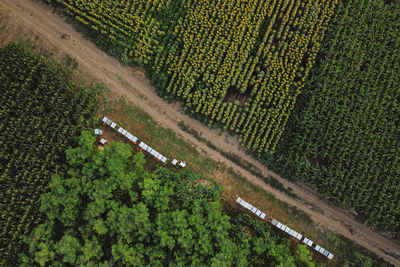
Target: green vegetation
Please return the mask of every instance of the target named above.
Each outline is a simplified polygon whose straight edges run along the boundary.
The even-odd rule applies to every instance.
[[[146,113],[124,99],[119,99],[116,101],[109,101],[106,107],[107,113],[116,121],[125,128],[133,131],[148,143],[151,144],[164,154],[169,155],[172,153],[186,160],[195,171],[204,175],[207,179],[215,181],[223,185],[224,189],[222,197],[222,203],[226,203],[231,201],[231,195],[238,194],[253,203],[261,209],[266,211],[269,216],[279,218],[292,227],[300,231],[317,243],[322,245],[333,252],[335,256],[332,262],[327,266],[371,266],[363,263],[371,262],[373,266],[389,266],[384,261],[347,239],[339,235],[326,231],[317,230],[309,216],[300,211],[295,206],[290,206],[286,203],[278,200],[273,196],[260,187],[248,182],[246,179],[224,165],[202,155],[195,148],[179,137],[171,130],[163,128]],[[202,137],[191,129],[185,129],[201,141]],[[228,210],[228,214],[233,220],[238,211]],[[119,134],[116,134],[111,140],[118,139]],[[180,123],[180,127],[184,128],[186,126]],[[317,261],[322,259],[317,257]],[[250,166],[245,167],[250,169]]]
[[[3,194],[1,210],[2,218],[6,218],[9,221],[1,221],[2,225],[2,229],[5,234],[8,228],[8,235],[2,235],[2,244],[1,256],[3,265],[15,265],[17,261],[16,256],[18,251],[21,251],[21,244],[20,240],[22,236],[30,233],[32,228],[43,221],[43,215],[39,216],[37,212],[40,205],[40,201],[39,196],[41,192],[46,192],[47,184],[51,176],[57,169],[59,173],[67,173],[70,168],[65,163],[64,151],[58,149],[62,145],[56,143],[56,147],[48,146],[44,149],[46,145],[50,144],[49,138],[45,140],[37,139],[42,150],[37,150],[29,155],[29,161],[25,159],[23,170],[32,171],[32,175],[35,175],[33,183],[27,172],[23,175],[17,176],[20,180],[10,180],[13,178],[8,176],[7,189],[5,186],[1,188]],[[247,183],[243,177],[241,177],[210,159],[206,158],[198,153],[195,149],[177,137],[174,133],[159,126],[147,114],[133,106],[123,101],[118,103],[115,107],[112,105],[112,112],[122,114],[121,110],[125,110],[124,116],[121,120],[122,125],[128,125],[151,143],[168,153],[172,147],[174,152],[193,163],[193,167],[207,173],[207,176],[212,177],[216,173],[230,176],[225,178],[230,185],[238,188],[236,192],[246,195],[253,195],[257,193],[258,202],[272,215],[277,210],[282,218],[286,218],[289,222],[297,223],[306,221],[308,226],[312,225],[303,214],[296,211],[294,207],[289,207],[266,193],[259,188]],[[65,89],[65,94],[58,95],[64,102],[57,102],[50,97],[53,92],[48,89],[48,95],[36,94],[41,90],[45,90],[47,84],[51,87],[52,83],[48,80],[40,84],[38,91],[32,91],[21,90],[18,101],[24,100],[27,104],[30,100],[39,99],[35,106],[33,105],[23,111],[29,114],[36,111],[35,107],[41,108],[39,104],[44,105],[48,111],[46,113],[54,119],[58,115],[51,115],[57,111],[60,115],[62,111],[67,114],[65,118],[61,116],[57,121],[61,124],[51,124],[53,131],[60,127],[66,131],[65,135],[60,134],[59,132],[50,139],[53,143],[56,137],[61,139],[66,140],[67,144],[75,144],[73,137],[77,135],[85,126],[81,124],[75,125],[74,121],[67,119],[72,118],[76,119],[82,115],[85,118],[90,118],[90,109],[81,110],[72,114],[68,113],[72,105],[80,105],[78,99],[84,99],[85,93],[90,93],[91,109],[95,110],[93,103],[95,99],[93,90],[86,88],[79,88],[73,83],[72,74],[67,70],[53,64],[46,62],[43,58],[25,50],[21,45],[11,45],[5,48],[11,53],[2,54],[2,58],[14,57],[14,61],[4,61],[1,66],[8,66],[5,68],[11,68],[12,64],[20,62],[17,58],[18,52],[27,55],[26,58],[36,57],[43,64],[48,64],[53,67],[54,72],[54,77],[58,77],[58,71],[62,72],[59,80],[63,82],[61,88]],[[246,258],[248,265],[257,265],[263,262],[268,262],[272,261],[271,265],[274,265],[273,258],[276,262],[281,261],[295,262],[299,266],[304,256],[300,250],[297,256],[296,249],[292,249],[293,258],[287,250],[288,240],[279,233],[271,232],[269,226],[262,222],[252,219],[247,215],[231,210],[223,209],[222,214],[228,213],[231,218],[229,222],[230,226],[228,233],[229,239],[236,244],[237,249],[243,248],[244,238],[250,243]],[[356,248],[349,245],[348,241],[344,241],[339,238],[333,243],[328,238],[325,242],[328,248],[333,248],[333,251],[346,251],[343,257],[340,257],[340,263],[350,263],[354,262],[354,252]],[[2,155],[8,159],[11,157],[16,157],[13,164],[17,165],[22,163],[17,156],[29,148],[34,150],[36,143],[31,140],[33,145],[31,148],[23,141],[33,137],[27,134],[19,139],[8,137],[3,140],[13,140],[15,147],[23,146],[24,150],[18,150],[17,154],[5,155],[11,150],[3,151]],[[39,254],[35,249],[33,243],[30,243],[35,255],[30,254],[28,245],[24,246],[25,256],[26,261],[42,260],[46,258],[46,250],[41,250]],[[188,189],[190,194],[199,186],[194,186],[193,179],[199,179],[199,176],[192,173],[187,174],[182,174],[181,178],[187,180]],[[41,75],[33,75],[38,73],[30,71],[38,82],[47,74],[48,69],[40,65]],[[51,158],[55,161],[53,169],[47,169],[50,164],[43,156],[40,151],[48,151],[47,158]],[[52,251],[48,253],[50,255],[54,252],[54,258],[61,261],[64,259],[65,255],[57,255],[56,251]],[[8,217],[12,212],[11,207],[17,211],[24,212],[27,207],[28,209],[22,217],[15,213]],[[14,194],[10,198],[16,202],[12,203],[8,198],[9,188],[16,189]],[[35,184],[27,187],[17,188],[17,186],[21,185],[24,177],[28,180],[25,184]],[[44,129],[36,129],[35,132],[37,136],[48,134]],[[31,68],[31,63],[24,65],[20,65],[19,71],[23,72],[24,67]],[[359,255],[358,257],[364,261],[370,261],[376,263],[367,257]],[[41,165],[39,174],[34,168],[38,161]],[[12,115],[8,114],[6,119],[10,122],[14,120]],[[220,189],[213,184],[208,190],[214,189],[219,192]],[[59,104],[54,106],[55,110],[51,109],[53,101]],[[272,251],[274,244],[279,246],[279,249]],[[66,237],[65,241],[71,241],[73,246],[73,239]],[[77,251],[76,258],[84,254]],[[66,253],[60,245],[56,248]],[[3,76],[1,81],[6,85],[6,81]],[[267,249],[262,248],[262,243],[266,244]],[[3,173],[4,169],[0,169],[2,172],[2,180],[5,176]],[[239,261],[239,255],[232,260]],[[13,74],[19,74],[13,69],[11,69]],[[19,233],[13,230],[24,229],[18,234]],[[53,244],[61,240],[55,238]],[[8,106],[9,103],[3,107],[5,111]],[[39,121],[40,118],[33,116],[34,119]],[[76,212],[73,208],[67,212]],[[204,166],[207,166],[207,172],[204,171]],[[70,201],[72,199],[65,199],[66,203]],[[84,122],[86,126],[91,121]],[[39,246],[44,249],[45,244]],[[68,81],[62,79],[61,77],[67,78]],[[27,167],[28,164],[32,164],[32,167]],[[33,242],[28,238],[28,243]],[[71,110],[77,110],[74,106]],[[55,266],[56,259],[52,265]],[[7,124],[3,129],[8,128]],[[30,192],[29,197],[26,192]],[[265,252],[260,254],[260,250]],[[23,115],[21,110],[21,119]],[[52,122],[49,119],[48,124]],[[22,135],[16,131],[13,132]],[[20,143],[16,146],[18,140]],[[9,205],[5,205],[6,201]],[[34,264],[26,264],[31,266]],[[22,81],[29,80],[28,78]],[[111,107],[106,107],[107,110]],[[62,146],[63,149],[67,146]],[[20,86],[17,88],[24,88]],[[272,252],[274,256],[270,255]]]
[[[179,99],[185,107],[185,111],[211,127],[219,126],[241,134],[241,141],[257,155],[264,151],[273,151],[283,131],[294,104],[298,102],[275,154],[265,156],[265,161],[286,176],[305,181],[328,198],[345,207],[355,209],[367,223],[400,238],[399,154],[400,127],[399,62],[399,1],[341,1],[316,66],[312,67],[337,1],[227,1],[220,6],[214,1],[133,1],[101,1],[93,7],[95,1],[45,0],[54,3],[61,3],[67,13],[80,22],[86,34],[102,48],[125,63],[144,66],[159,94],[168,100]],[[91,136],[81,141],[81,147],[69,150],[70,165],[65,165],[64,150],[90,121],[91,114],[95,109],[95,92],[88,88],[78,88],[69,71],[48,62],[17,45],[12,45],[0,51],[0,87],[2,143],[0,175],[1,195],[0,200],[0,264],[14,264],[17,252],[21,250],[21,238],[44,219],[38,213],[40,195],[46,191],[48,180],[56,171],[50,193],[43,196],[42,209],[47,218],[26,240],[29,248],[22,257],[28,266],[47,262],[52,265],[103,263],[117,265],[129,262],[158,265],[201,262],[206,265],[222,263],[255,265],[284,263],[309,264],[309,253],[301,245],[288,251],[288,242],[271,232],[268,226],[245,215],[220,209],[220,187],[195,185],[194,180],[201,178],[191,172],[178,174],[162,168],[153,172],[135,169],[142,164],[140,154],[132,157],[122,145],[116,144],[102,152],[92,151],[80,163],[74,162],[90,150]],[[215,161],[202,157],[172,132],[156,127],[146,114],[139,118],[131,114],[149,135],[156,146],[191,158],[194,167],[230,173],[230,178],[218,178],[230,186],[231,192],[258,192],[259,202],[263,202],[273,216],[275,211],[289,222],[308,220],[292,206],[289,212],[280,202]],[[379,263],[361,254],[346,240],[314,233],[329,247],[339,250],[334,263],[352,266],[371,266]],[[225,156],[282,191],[286,190],[270,177],[263,177],[249,165],[232,155],[219,151]],[[212,240],[204,249],[196,238],[182,240],[184,236],[198,236],[205,232]],[[185,125],[179,126],[214,149],[219,149]],[[189,222],[192,217],[209,223],[207,229],[200,229]],[[74,58],[65,54],[64,63],[74,69],[79,66]],[[156,221],[160,214],[164,214],[168,230]],[[103,214],[116,213],[133,216],[105,218]],[[97,205],[104,205],[104,213],[96,214]],[[115,166],[122,168],[122,176],[115,176]],[[137,216],[139,211],[147,211],[148,217]],[[176,203],[165,210],[163,202]],[[148,190],[168,195],[148,195]],[[144,175],[133,179],[130,175],[138,172]],[[58,185],[71,191],[66,192],[57,191]],[[107,177],[91,164],[102,167]],[[90,171],[93,176],[75,176]],[[244,186],[226,183],[234,180]],[[114,182],[109,195],[108,182]],[[306,91],[297,98],[304,86]],[[113,225],[124,225],[116,230]]]
[[[337,257],[335,264],[331,264],[334,266],[368,267],[377,266],[383,267],[394,266],[390,265],[381,259],[373,255],[363,248],[357,246],[350,240],[336,234],[329,233],[325,233],[324,238],[324,242],[326,246],[331,247],[342,248],[340,254],[336,254],[335,257]]]
[[[40,220],[38,213],[40,196],[46,189],[52,173],[64,171],[64,152],[67,147],[74,143],[74,139],[89,122],[95,106],[96,96],[95,90],[83,87],[77,87],[68,70],[45,60],[42,56],[33,53],[26,49],[23,44],[10,44],[0,50],[0,127],[1,131],[0,146],[0,237],[0,265],[13,266],[17,252],[21,250],[23,236],[31,231],[33,227],[37,225]]]
[[[101,1],[87,0],[43,0],[48,3],[59,4],[65,12],[81,24],[79,28],[83,29],[88,37],[95,41],[97,45],[126,64],[137,64],[145,67],[150,78],[160,95],[169,100],[178,99],[185,107],[185,112],[211,126],[227,129],[240,135],[240,141],[250,149],[260,154],[265,151],[273,151],[284,129],[297,97],[301,91],[321,45],[327,27],[339,0],[317,1],[308,1],[294,0],[281,1],[253,0],[249,1],[235,0],[222,1],[200,0],[193,1],[173,0],[162,1],[156,0],[105,0]]]
[[[46,220],[36,228],[26,240],[29,246],[29,252],[21,256],[25,266],[42,265],[61,266],[65,265],[102,266],[190,266],[271,265],[295,266],[296,260],[312,265],[310,253],[299,248],[299,254],[292,255],[289,249],[289,240],[271,230],[268,225],[242,214],[237,214],[232,218],[224,214],[220,201],[221,187],[216,184],[202,185],[194,183],[202,176],[191,172],[180,173],[161,167],[151,173],[145,169],[145,158],[141,152],[133,155],[129,145],[118,142],[114,142],[106,146],[104,150],[98,150],[93,144],[97,138],[85,130],[79,140],[79,147],[67,149],[68,172],[60,172],[53,176],[50,185],[50,191],[42,196],[40,211],[46,215]]]
[[[271,194],[267,192],[259,186],[249,183],[247,179],[222,163],[207,157],[201,153],[193,146],[179,137],[172,130],[161,127],[157,122],[146,113],[129,102],[123,99],[119,99],[116,101],[110,101],[106,107],[107,113],[115,121],[126,129],[131,130],[147,143],[150,144],[163,154],[169,157],[176,157],[184,160],[189,163],[188,167],[208,178],[224,186],[224,197],[227,201],[230,196],[237,194],[246,197],[252,196],[252,201],[262,209],[268,211],[269,216],[278,217],[288,223],[293,227],[300,228],[309,234],[313,234],[315,240],[318,235],[309,216],[295,207],[277,199]],[[186,129],[187,132],[195,135],[200,141],[204,141],[198,133],[194,133],[193,129]],[[250,170],[255,166],[244,164],[242,167]],[[252,171],[254,175],[262,175],[255,170]],[[113,140],[118,138],[119,135],[112,136]],[[180,127],[185,128],[181,122]],[[281,187],[276,186],[277,189]],[[266,181],[269,182],[267,177]]]
[[[368,224],[394,236],[400,236],[400,224],[398,218],[400,212],[399,181],[399,133],[398,48],[399,22],[398,1],[343,1],[337,6],[338,1],[301,1],[297,0],[279,1],[244,1],[232,0],[221,3],[214,1],[166,1],[150,0],[106,1],[44,0],[61,7],[96,44],[125,63],[144,66],[158,93],[166,99],[182,101],[185,112],[211,127],[219,126],[239,135],[239,140],[258,156],[267,151],[272,152],[265,157],[269,167],[276,166],[284,176],[305,181],[325,196],[342,206],[355,209]],[[291,127],[277,149],[278,155],[273,155],[295,103],[299,102],[289,123]],[[316,55],[323,46],[318,65],[314,66]],[[268,181],[276,187],[281,186],[267,177]],[[306,85],[307,91],[297,99]],[[307,78],[313,65],[313,76]],[[336,9],[335,21],[330,21]],[[331,26],[326,39],[327,26]],[[224,154],[233,161],[232,155]]]
[[[400,237],[400,74],[400,1],[370,1],[364,0],[341,2],[337,15],[332,22],[335,26],[330,29],[320,57],[320,63],[313,71],[310,79],[294,113],[288,124],[289,126],[275,155],[267,159],[268,164],[286,176],[305,181],[326,197],[344,207],[356,210],[366,223],[396,237]]]

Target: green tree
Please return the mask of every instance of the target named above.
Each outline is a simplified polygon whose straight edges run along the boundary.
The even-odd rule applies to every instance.
[[[249,236],[243,233],[244,229],[236,220],[232,226],[230,217],[225,214],[220,202],[221,187],[214,184],[210,186],[195,185],[194,180],[203,178],[193,172],[180,173],[161,167],[153,172],[147,171],[143,154],[139,153],[133,156],[129,146],[122,143],[108,144],[102,152],[93,147],[94,137],[88,132],[83,132],[78,147],[68,149],[67,154],[70,171],[53,176],[48,193],[44,194],[41,201],[41,210],[46,216],[46,221],[37,227],[26,239],[30,249],[21,258],[25,266],[40,265],[82,265],[87,266],[104,265],[155,266],[229,266],[233,265],[244,266],[250,263],[256,265],[292,263],[294,259],[290,253],[287,241],[279,240],[264,223],[256,221],[247,216],[245,220],[249,226],[255,229],[257,236]]]
[[[310,251],[308,250],[306,245],[297,245],[296,247],[295,258],[297,267],[298,266],[310,267],[314,267],[315,265],[312,261],[312,255]]]
[[[55,250],[56,250],[58,254],[62,256],[62,261],[65,263],[75,264],[77,256],[77,252],[80,250],[81,246],[77,238],[73,237],[67,233],[61,238],[61,240],[55,244]]]

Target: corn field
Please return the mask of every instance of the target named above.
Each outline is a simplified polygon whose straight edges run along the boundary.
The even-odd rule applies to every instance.
[[[321,53],[321,62],[319,67],[314,69],[312,75],[305,88],[304,98],[300,95],[298,105],[293,114],[293,119],[288,122],[287,130],[276,150],[276,158],[283,169],[289,172],[286,176],[302,180],[313,186],[326,197],[345,207],[355,210],[368,225],[381,230],[393,236],[400,237],[400,86],[400,2],[386,3],[382,1],[349,1],[345,4],[341,3],[336,17],[333,21],[334,27],[330,30]],[[306,104],[301,104],[303,98]]]
[[[52,174],[62,170],[65,149],[72,144],[75,137],[81,131],[86,119],[90,117],[96,98],[94,92],[87,89],[77,90],[75,82],[67,82],[69,75],[67,71],[58,66],[48,63],[44,58],[26,50],[21,44],[12,44],[0,49],[0,83],[2,87],[0,91],[0,127],[1,131],[0,146],[0,191],[0,209],[1,213],[0,222],[0,266],[13,266],[17,255],[21,248],[23,236],[29,233],[41,220],[38,214],[40,203],[40,196],[45,190]]]

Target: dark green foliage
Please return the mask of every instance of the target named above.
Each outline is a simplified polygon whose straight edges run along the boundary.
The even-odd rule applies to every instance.
[[[0,215],[0,265],[14,266],[16,253],[21,249],[23,236],[31,231],[34,226],[40,221],[38,214],[40,194],[44,192],[52,174],[56,171],[62,170],[64,159],[63,155],[66,148],[74,142],[73,140],[88,123],[95,106],[96,94],[92,89],[84,88],[78,88],[71,78],[70,72],[64,68],[48,62],[43,57],[29,51],[21,44],[10,44],[0,50],[0,128],[1,132],[0,145]]]
[[[356,209],[369,224],[399,237],[400,215],[399,180],[393,177],[400,177],[399,126],[399,20],[399,1],[383,0],[340,1],[340,7],[335,6],[337,1],[323,1],[317,4],[305,1],[239,1],[219,3],[215,1],[129,1],[106,1],[44,0],[48,3],[59,4],[60,9],[67,13],[80,29],[100,47],[126,64],[137,64],[146,68],[146,73],[163,99],[182,101],[186,113],[210,126],[231,130],[241,136],[239,140],[258,156],[264,151],[273,151],[279,139],[280,144],[275,155],[265,157],[269,167],[277,168],[286,176],[305,181],[324,195],[343,206]],[[286,126],[286,122],[296,101],[296,111],[289,122],[290,128],[282,141],[280,137]],[[309,80],[306,79],[321,45],[323,50]],[[284,190],[280,184],[269,178],[265,178],[272,186]],[[322,44],[326,27],[332,26]],[[305,83],[305,93],[297,98]],[[335,21],[329,19],[337,9]],[[257,12],[267,6],[267,13]]]
[[[78,147],[66,150],[70,170],[53,176],[50,186],[50,191],[42,196],[40,209],[48,218],[25,239],[29,246],[29,252],[21,256],[25,266],[42,265],[60,266],[65,265],[80,266],[93,266],[98,264],[102,266],[193,266],[268,265],[275,266],[281,263],[287,266],[294,266],[295,260],[289,249],[289,242],[273,232],[264,222],[255,220],[246,215],[235,214],[233,219],[224,214],[220,201],[221,187],[216,184],[206,185],[197,185],[193,182],[202,177],[192,172],[180,173],[162,167],[151,173],[145,169],[145,159],[142,153],[133,155],[128,145],[116,142],[108,145],[101,152],[92,145],[96,138],[88,132],[83,132]],[[244,225],[256,233],[251,235],[245,230]]]
[[[272,165],[288,177],[305,181],[326,197],[347,208],[355,209],[366,223],[396,237],[400,237],[400,77],[400,1],[394,1],[390,4],[386,4],[382,1],[365,1],[341,2],[333,27],[328,32],[327,41],[322,50],[318,66],[313,71],[312,78],[309,82],[292,117],[288,123],[289,127],[276,153],[272,158]]]
[[[65,57],[65,63],[67,67],[71,67],[71,69],[76,69],[78,66],[79,65],[75,58],[72,58],[70,55],[66,54]]]
[[[335,260],[336,266],[346,266],[357,267],[361,266],[366,267],[377,266],[384,267],[393,266],[382,259],[378,257],[364,248],[360,247],[350,240],[344,237],[337,234],[326,232],[324,238],[325,243],[327,247],[342,248],[335,255]]]
[[[310,252],[307,248],[307,245],[303,244],[302,245],[298,245],[296,248],[296,258],[298,265],[298,266],[305,267],[311,267],[315,266],[315,264],[311,262],[312,258],[312,256]]]
[[[295,266],[296,261],[292,256],[289,250],[283,248],[288,248],[290,244],[289,240],[285,238],[283,240],[281,233],[274,232],[269,225],[262,221],[255,220],[247,214],[239,213],[231,211],[232,220],[231,221],[233,230],[231,233],[233,240],[239,244],[243,242],[242,247],[247,247],[252,248],[248,252],[249,262],[250,266],[261,266],[268,263],[268,266]],[[253,234],[249,231],[255,232]]]

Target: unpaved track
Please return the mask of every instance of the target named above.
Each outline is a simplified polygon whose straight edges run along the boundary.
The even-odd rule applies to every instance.
[[[85,39],[59,16],[51,12],[50,8],[38,2],[30,0],[0,0],[0,6],[10,10],[11,16],[20,21],[32,32],[41,36],[46,41],[77,59],[81,69],[88,72],[97,79],[111,86],[113,90],[124,96],[146,112],[164,127],[172,130],[187,141],[196,147],[199,151],[216,160],[224,163],[245,177],[250,182],[260,186],[267,191],[272,193],[275,197],[294,206],[308,214],[316,224],[343,235],[395,265],[400,267],[400,245],[394,241],[383,236],[356,221],[350,216],[324,201],[316,194],[304,187],[287,181],[263,166],[244,152],[234,138],[226,138],[224,134],[220,136],[217,130],[211,130],[199,122],[183,114],[178,104],[169,104],[157,96],[154,89],[147,80],[136,77],[132,74],[132,68],[126,67],[113,58],[101,51],[91,42]],[[182,130],[177,125],[180,120],[198,132],[217,147],[226,152],[235,154],[258,168],[264,176],[271,176],[280,181],[286,188],[291,187],[294,193],[298,195],[301,199],[294,199],[272,188],[246,170],[223,157],[219,152],[215,151]],[[117,77],[116,73],[125,81],[136,89],[126,88]],[[315,203],[315,207],[325,212],[322,214],[317,212],[307,203]],[[62,33],[71,36],[67,39],[61,38]],[[350,225],[354,232],[353,235],[345,225]],[[145,101],[142,95],[146,96]],[[397,254],[397,258],[392,256]]]

